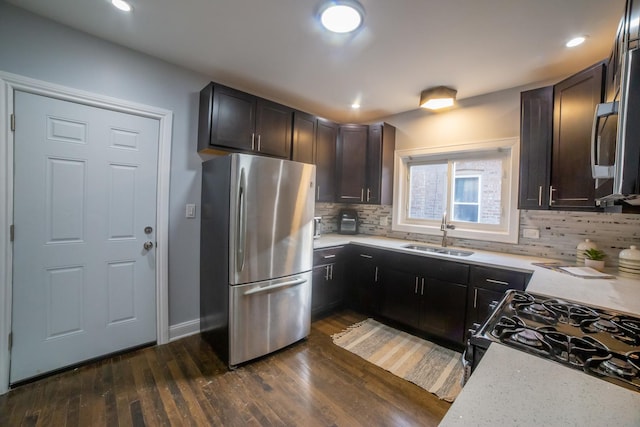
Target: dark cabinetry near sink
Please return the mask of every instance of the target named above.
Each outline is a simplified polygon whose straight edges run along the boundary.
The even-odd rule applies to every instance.
[[[519,208],[526,209],[596,210],[595,199],[595,182],[591,174],[591,136],[594,112],[598,103],[602,102],[604,87],[604,63],[599,63],[551,86],[521,93],[521,146],[520,169]]]
[[[500,300],[507,289],[524,290],[530,277],[529,273],[513,271],[505,269],[467,264],[463,261],[446,260],[430,256],[422,256],[351,244],[347,251],[348,270],[345,277],[347,290],[346,304],[363,313],[391,321],[397,325],[460,348],[466,341],[468,328],[474,323],[482,322],[488,315],[492,301]]]

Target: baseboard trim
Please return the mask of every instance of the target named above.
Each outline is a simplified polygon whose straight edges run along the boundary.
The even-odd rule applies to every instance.
[[[169,341],[173,341],[192,335],[196,334],[200,332],[200,318],[169,326]]]

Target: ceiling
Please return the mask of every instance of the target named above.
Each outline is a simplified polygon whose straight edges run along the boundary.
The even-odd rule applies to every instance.
[[[10,3],[82,31],[201,73],[215,81],[331,119],[344,122],[365,122],[417,108],[421,90],[432,86],[447,85],[458,90],[458,100],[540,81],[559,80],[608,56],[618,23],[625,9],[623,0],[360,0],[366,11],[365,26],[353,35],[331,35],[321,30],[314,15],[323,0],[130,0],[134,11],[128,15],[112,7],[109,0],[5,0]],[[574,49],[564,48],[564,42],[577,35],[587,35],[587,42]],[[349,106],[357,100],[363,106],[356,112]]]

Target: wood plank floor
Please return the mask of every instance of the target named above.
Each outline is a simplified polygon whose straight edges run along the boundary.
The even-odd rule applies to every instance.
[[[450,405],[411,383],[401,379],[333,344],[330,336],[365,317],[350,311],[343,311],[313,323],[308,340],[229,372],[198,334],[161,346],[150,347],[107,359],[19,387],[0,397],[0,426],[254,426],[429,426],[439,424]]]

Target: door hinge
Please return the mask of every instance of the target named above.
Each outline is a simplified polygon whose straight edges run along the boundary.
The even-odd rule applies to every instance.
[[[14,224],[10,225],[10,241],[13,242],[14,240],[14,225],[12,225]]]
[[[8,347],[10,351],[12,348],[12,332],[10,332],[8,336]]]
[[[15,115],[12,113],[10,117],[10,123],[11,131],[15,131]]]

